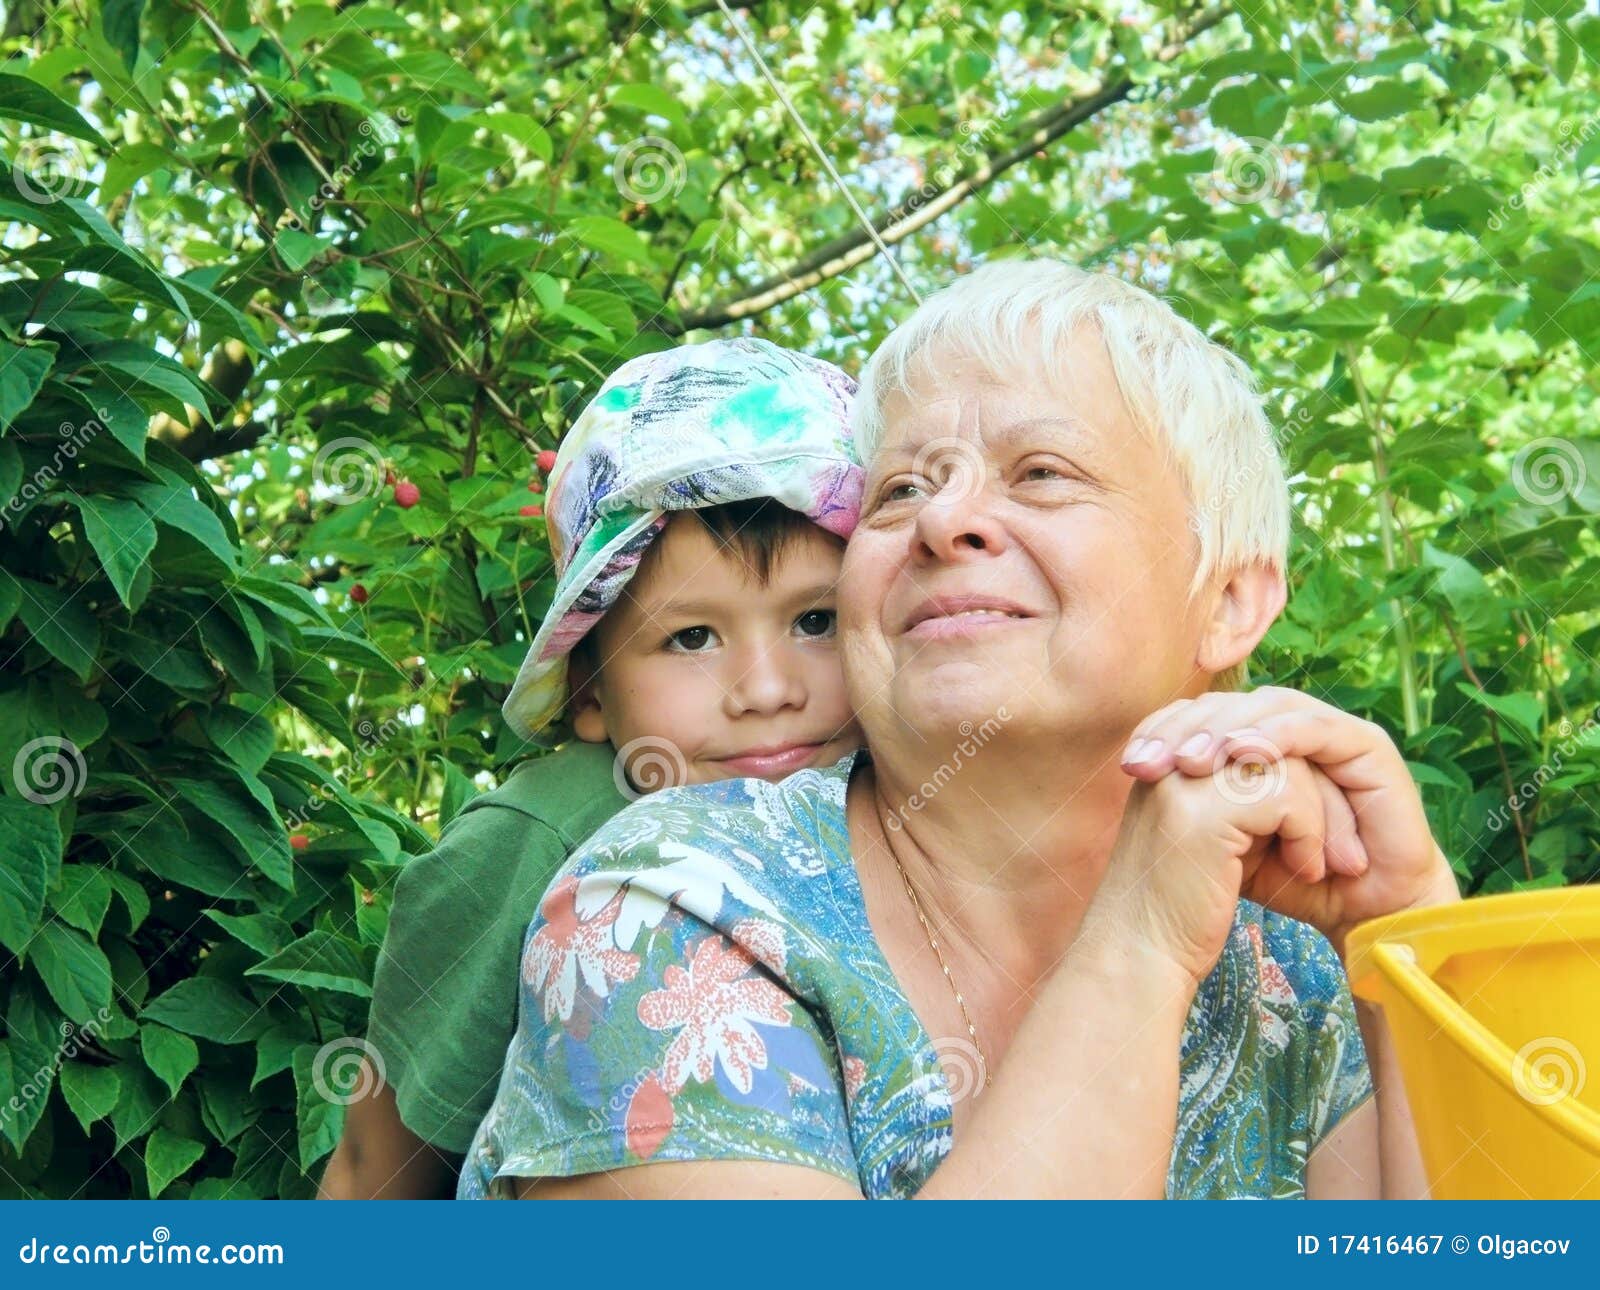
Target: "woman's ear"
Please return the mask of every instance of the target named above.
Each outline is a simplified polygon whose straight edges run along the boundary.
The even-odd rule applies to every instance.
[[[585,648],[584,641],[569,654],[568,675],[570,696],[569,709],[574,733],[582,741],[594,743],[606,743],[609,737],[604,716],[598,669],[594,666],[592,648]]]
[[[1200,643],[1196,659],[1197,667],[1214,676],[1246,660],[1281,612],[1286,602],[1287,591],[1283,572],[1274,565],[1256,564],[1235,570],[1218,591],[1211,617]]]

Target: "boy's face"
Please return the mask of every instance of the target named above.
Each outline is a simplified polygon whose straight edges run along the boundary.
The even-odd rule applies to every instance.
[[[859,733],[846,698],[836,639],[836,585],[844,546],[840,540],[813,526],[794,534],[775,554],[764,586],[736,551],[728,551],[692,515],[675,515],[657,539],[645,564],[593,632],[599,674],[591,679],[574,675],[574,726],[579,738],[628,750],[628,777],[642,790],[740,777],[778,780],[800,769],[827,766],[860,745]]]

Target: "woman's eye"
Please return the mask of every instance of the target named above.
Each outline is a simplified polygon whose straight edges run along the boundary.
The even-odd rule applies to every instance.
[[[1024,472],[1023,478],[1028,481],[1056,479],[1062,479],[1066,477],[1062,471],[1050,466],[1039,465],[1030,467]]]
[[[677,652],[685,652],[689,653],[702,652],[716,642],[716,634],[707,626],[695,626],[673,633],[668,642],[668,648]]]
[[[832,637],[836,633],[837,613],[832,610],[813,610],[801,615],[795,622],[796,630],[801,636],[816,639]]]
[[[922,494],[921,485],[913,481],[904,481],[886,488],[882,495],[882,502],[892,502],[910,500]]]

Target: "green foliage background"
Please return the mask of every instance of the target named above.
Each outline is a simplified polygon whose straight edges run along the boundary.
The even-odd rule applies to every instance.
[[[290,3],[286,0],[83,0],[6,5],[0,97],[0,1016],[0,1196],[305,1196],[334,1141],[394,874],[471,795],[521,755],[497,711],[551,586],[532,463],[619,360],[682,339],[750,330],[856,367],[911,301],[981,258],[1041,249],[1151,285],[1259,371],[1294,468],[1299,513],[1291,603],[1258,659],[1257,673],[1383,721],[1407,750],[1443,846],[1474,893],[1595,879],[1600,469],[1596,416],[1600,20],[1580,2],[1096,4],[732,4],[738,18],[890,250],[870,241],[716,3]],[[384,472],[421,490],[417,506],[398,506]]]

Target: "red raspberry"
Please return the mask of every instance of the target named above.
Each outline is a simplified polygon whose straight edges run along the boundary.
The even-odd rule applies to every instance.
[[[407,480],[397,483],[394,487],[394,500],[402,509],[408,509],[416,505],[420,498],[420,489],[412,482]]]
[[[537,454],[536,463],[539,469],[547,474],[553,469],[557,455],[555,451],[547,449],[541,451]]]
[[[366,604],[370,596],[367,589],[363,584],[357,583],[350,588],[349,596],[352,601],[357,604]]]

